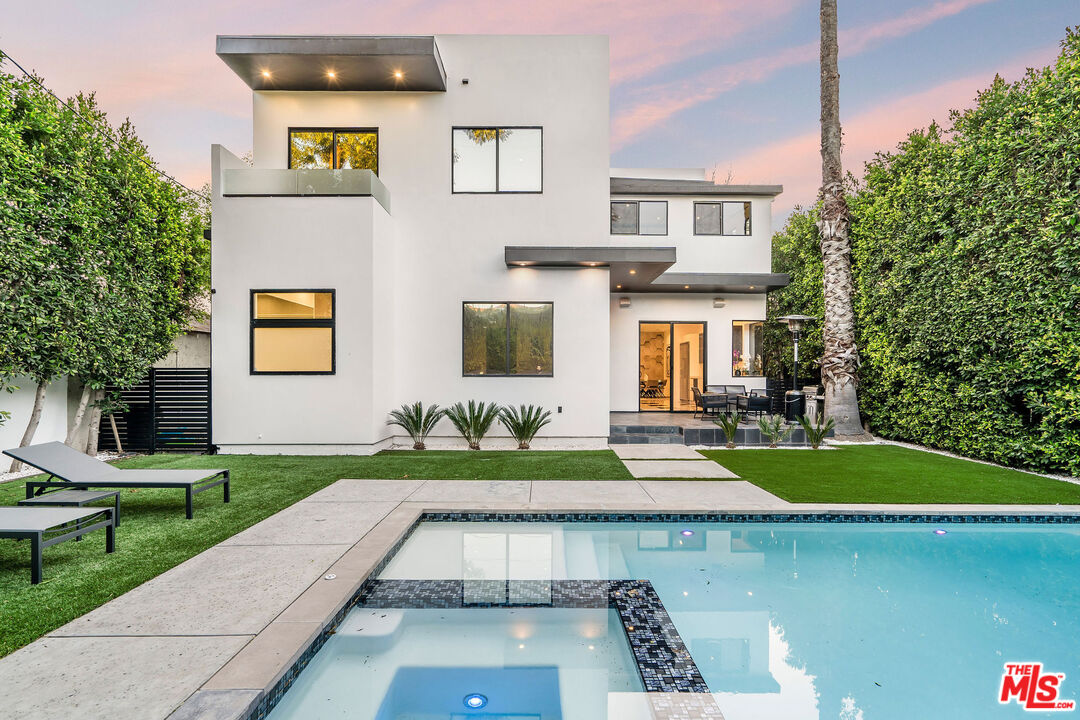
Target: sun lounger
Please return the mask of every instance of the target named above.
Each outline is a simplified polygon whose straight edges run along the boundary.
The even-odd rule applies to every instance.
[[[115,530],[113,508],[24,507],[0,507],[0,537],[19,539],[29,539],[31,543],[31,582],[36,585],[42,581],[42,549],[72,539],[101,528],[106,529],[106,553],[114,552]]]
[[[58,481],[27,481],[26,486],[27,498],[57,487],[78,488],[172,488],[185,490],[186,516],[190,520],[193,515],[193,496],[222,484],[224,502],[230,502],[230,478],[228,469],[187,470],[183,469],[120,469],[86,455],[60,442],[51,442],[3,451],[8,455],[45,472]]]

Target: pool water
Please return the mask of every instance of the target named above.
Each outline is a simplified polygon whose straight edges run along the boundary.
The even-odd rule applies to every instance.
[[[271,718],[352,718],[384,720],[622,718],[636,715],[628,701],[644,691],[623,617],[609,608],[508,607],[546,602],[571,580],[647,580],[726,720],[827,718],[859,719],[1069,717],[1072,713],[1031,712],[997,701],[1005,662],[1041,662],[1046,672],[1065,673],[1060,699],[1080,699],[1080,527],[1072,525],[785,523],[747,524],[422,522],[378,577],[380,581],[415,594],[412,604],[445,603],[443,609],[356,607],[286,694]],[[465,704],[472,693],[486,698],[482,709]],[[428,586],[406,581],[460,581]]]

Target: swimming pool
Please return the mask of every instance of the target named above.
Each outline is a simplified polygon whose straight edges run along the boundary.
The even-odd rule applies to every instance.
[[[420,523],[375,579],[365,584],[357,604],[270,714],[273,719],[302,718],[545,720],[653,717],[657,712],[638,700],[675,691],[710,697],[727,720],[825,718],[858,719],[1062,717],[1070,713],[1030,712],[998,701],[1005,662],[1041,662],[1046,672],[1065,673],[1061,699],[1080,696],[1080,525],[966,523],[542,522],[426,522]]]

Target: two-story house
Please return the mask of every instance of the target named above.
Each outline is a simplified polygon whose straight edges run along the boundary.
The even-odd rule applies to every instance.
[[[784,284],[787,277],[770,273],[771,202],[781,187],[713,185],[701,171],[609,169],[609,42],[602,36],[439,36],[430,37],[218,37],[217,53],[253,91],[253,166],[218,145],[213,147],[213,439],[222,452],[365,453],[388,447],[402,431],[386,424],[387,412],[407,401],[446,404],[468,399],[543,405],[554,417],[533,446],[603,447],[607,443],[610,411],[692,411],[694,387],[733,382],[762,388],[760,337],[767,290]],[[444,419],[429,444],[457,435]]]

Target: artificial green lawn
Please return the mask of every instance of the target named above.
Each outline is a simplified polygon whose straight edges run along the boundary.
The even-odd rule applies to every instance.
[[[747,449],[702,451],[704,455],[726,467],[739,476],[788,501],[812,503],[923,503],[1018,504],[1080,504],[1080,485],[1065,482],[1018,471],[893,445],[867,445],[863,446],[837,446],[828,450]]]
[[[77,543],[70,541],[44,550],[44,582],[36,586],[30,584],[29,541],[0,540],[0,656],[5,655],[341,478],[548,479],[630,479],[630,475],[611,451],[561,452],[509,452],[391,452],[369,457],[341,456],[243,456],[155,455],[118,462],[121,467],[230,468],[233,502],[223,505],[220,487],[195,496],[195,518],[185,520],[183,491],[162,489],[125,490],[121,492],[121,523],[116,536],[116,553],[104,554],[105,532],[96,530]],[[12,505],[25,496],[22,480],[0,484],[0,505]]]

